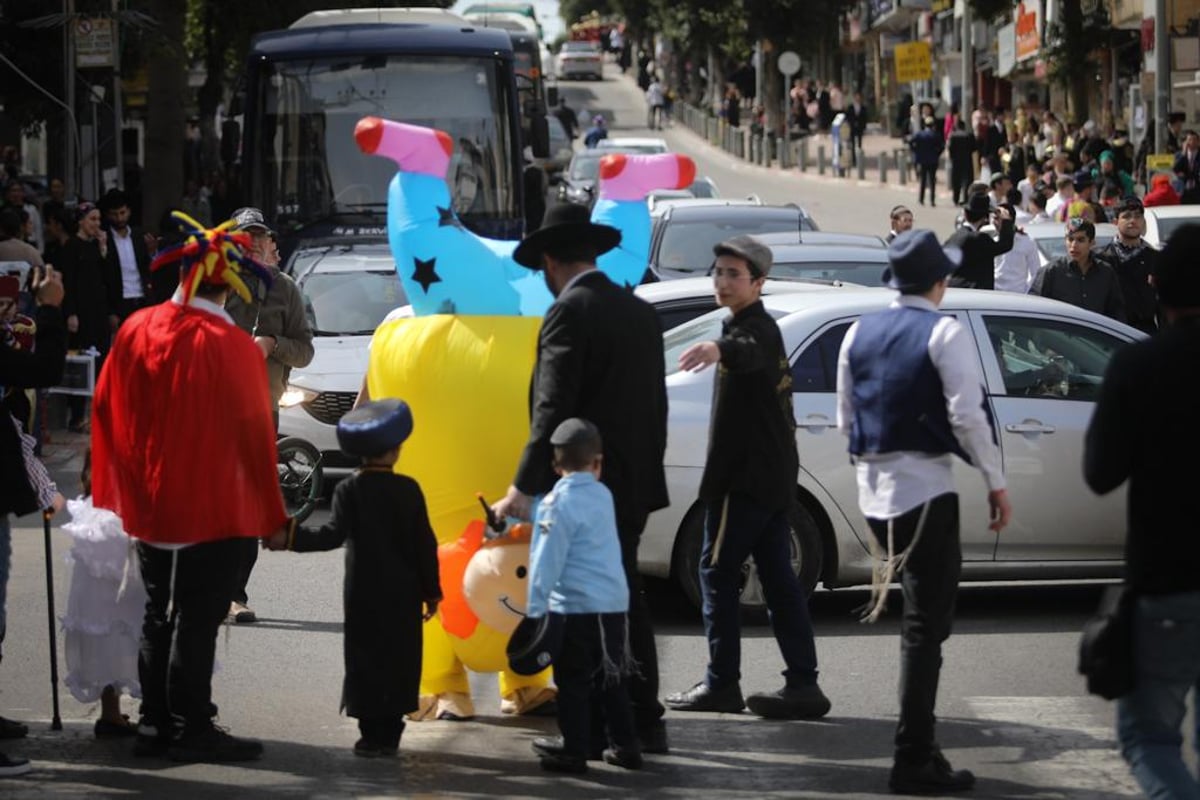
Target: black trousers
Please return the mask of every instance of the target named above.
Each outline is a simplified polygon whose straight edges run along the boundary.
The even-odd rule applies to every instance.
[[[929,192],[930,206],[936,205],[937,179],[936,180],[937,164],[933,165],[918,165],[919,182],[919,202],[923,204],[927,187]]]
[[[257,538],[247,538],[239,540],[240,547],[239,558],[233,592],[230,599],[243,605],[248,604],[247,585],[258,557],[261,544]],[[277,400],[272,408],[274,428],[278,436],[279,418]]]
[[[602,717],[608,740],[612,747],[635,750],[639,749],[626,681],[605,671],[605,660],[619,666],[625,662],[626,614],[565,614],[562,646],[554,661],[554,676],[557,687],[558,719],[564,751],[568,754],[586,758],[592,748],[592,733],[601,729],[600,720],[592,716]]]
[[[386,715],[380,716],[359,718],[358,726],[362,738],[373,744],[390,747],[398,747],[405,725],[403,715]]]
[[[659,672],[655,636],[648,606],[646,602],[642,577],[637,567],[637,551],[646,517],[624,524],[618,523],[623,566],[630,591],[628,618],[630,650],[638,671],[628,679],[628,695],[632,704],[635,724],[638,730],[644,731],[656,725],[666,711],[659,699]]]
[[[942,657],[942,643],[950,636],[961,568],[961,548],[959,530],[959,506],[957,494],[948,493],[929,501],[929,510],[920,537],[900,576],[904,602],[901,632],[902,641],[899,686],[900,711],[895,740],[895,754],[898,761],[921,763],[928,759],[934,747],[935,708]],[[894,549],[898,554],[912,539],[923,507],[917,507],[894,520]],[[888,536],[886,520],[867,518],[874,537],[886,548]]]
[[[184,731],[203,730],[209,726],[217,711],[210,695],[217,633],[227,614],[241,539],[226,539],[173,550],[157,548],[138,541],[137,551],[147,598],[139,658],[139,676],[142,692],[141,714],[143,722],[157,728],[161,735],[182,723]]]

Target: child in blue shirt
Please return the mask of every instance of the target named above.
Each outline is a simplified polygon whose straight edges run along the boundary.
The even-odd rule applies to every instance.
[[[527,616],[562,615],[562,645],[554,660],[554,675],[558,690],[558,719],[561,737],[535,738],[532,749],[540,756],[543,769],[561,772],[586,773],[588,757],[630,769],[641,768],[642,759],[624,678],[629,674],[627,618],[629,590],[625,579],[611,493],[600,481],[603,445],[596,425],[574,417],[558,425],[550,439],[559,480],[537,507],[531,545]],[[608,749],[592,738],[607,727]],[[593,696],[605,719],[591,720]]]

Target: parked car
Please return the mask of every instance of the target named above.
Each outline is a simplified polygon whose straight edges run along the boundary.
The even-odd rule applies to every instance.
[[[1200,206],[1192,205],[1180,205],[1178,206],[1157,206],[1145,209],[1146,234],[1144,238],[1153,246],[1159,249],[1165,246],[1173,233],[1184,225],[1200,223]]]
[[[628,151],[616,148],[591,148],[575,152],[558,186],[557,195],[558,202],[571,202],[590,207],[594,205],[596,198],[596,186],[599,176],[600,160],[605,156]]]
[[[872,286],[883,286],[882,275],[888,263],[886,249],[878,246],[839,242],[836,237],[830,242],[821,242],[822,233],[814,233],[802,242],[790,244],[770,244],[774,263],[770,275],[781,280],[804,279]]]
[[[655,308],[663,330],[668,331],[718,309],[712,278],[705,276],[642,284],[635,289],[636,293]],[[764,296],[786,293],[809,291],[821,292],[842,289],[841,285],[822,281],[790,280],[776,280],[769,277],[764,283],[762,292]]]
[[[1022,230],[1033,239],[1038,248],[1041,265],[1044,266],[1067,255],[1064,223],[1051,222],[1025,226]],[[1096,227],[1096,238],[1093,246],[1093,250],[1106,246],[1117,236],[1116,226],[1110,223],[1098,223]]]
[[[712,246],[733,235],[816,230],[816,224],[801,207],[793,205],[778,206],[764,205],[758,200],[708,199],[665,201],[651,209],[653,222],[648,280],[665,280],[705,274],[713,262]]]
[[[755,237],[768,246],[795,244],[852,245],[886,250],[888,244],[882,237],[871,234],[863,234],[823,231],[806,231],[780,233],[771,233],[759,234]]]
[[[664,139],[657,137],[610,137],[599,141],[596,145],[597,149],[615,148],[624,152],[651,154],[665,153],[670,152],[670,147]]]
[[[986,384],[987,402],[996,424],[1013,510],[1013,521],[1000,535],[988,530],[986,488],[977,471],[957,461],[953,470],[962,502],[963,580],[1113,578],[1121,575],[1125,520],[1125,493],[1096,498],[1083,483],[1081,467],[1083,438],[1107,363],[1117,348],[1144,335],[1133,328],[1078,307],[1038,297],[1000,292],[950,289],[942,310],[960,320],[974,338]],[[792,526],[793,566],[806,588],[869,584],[872,564],[865,521],[858,509],[856,474],[847,454],[847,440],[836,429],[836,360],[845,331],[861,314],[887,307],[896,293],[877,288],[844,288],[820,291],[773,292],[763,298],[766,308],[779,322],[791,363],[800,468]],[[669,331],[664,337],[669,405],[669,433],[665,462],[671,506],[650,516],[639,550],[640,569],[647,575],[674,578],[692,602],[699,601],[698,570],[703,514],[696,498],[707,447],[713,369],[694,374],[677,370],[678,356],[693,343],[716,338],[728,312],[722,308]],[[761,610],[764,602],[753,564],[746,564],[742,607]]]
[[[557,74],[560,81],[572,78],[587,77],[597,80],[603,80],[603,58],[598,41],[571,40],[563,43],[557,55]]]
[[[688,187],[681,189],[660,189],[651,191],[647,196],[647,203],[652,212],[665,201],[670,200],[698,198],[709,199],[715,199],[720,198],[720,193],[714,181],[709,176],[699,176]]]
[[[348,474],[359,462],[342,454],[336,439],[336,421],[353,406],[367,368],[368,345],[377,325],[394,309],[408,302],[396,273],[394,260],[387,243],[355,244],[351,249],[316,248],[296,253],[292,269],[305,300],[307,313],[314,332],[314,357],[308,366],[292,370],[288,387],[279,403],[279,433],[284,436],[296,436],[314,444],[322,454],[324,474],[333,477]]]

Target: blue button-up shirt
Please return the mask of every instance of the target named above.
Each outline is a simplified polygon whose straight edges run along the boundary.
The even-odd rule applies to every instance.
[[[575,472],[563,476],[538,505],[531,542],[529,591],[527,612],[530,617],[541,617],[549,611],[565,614],[600,613],[617,613],[628,611],[629,592],[623,568],[612,494],[591,472]]]

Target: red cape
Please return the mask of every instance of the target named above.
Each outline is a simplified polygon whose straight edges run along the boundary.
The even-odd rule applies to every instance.
[[[129,535],[154,543],[189,544],[239,537],[262,537],[278,529],[287,519],[278,485],[277,454],[265,364],[259,349],[244,331],[209,312],[169,301],[137,312],[122,324],[98,380],[93,405],[92,432],[93,495],[95,507],[109,509],[120,516]]]

